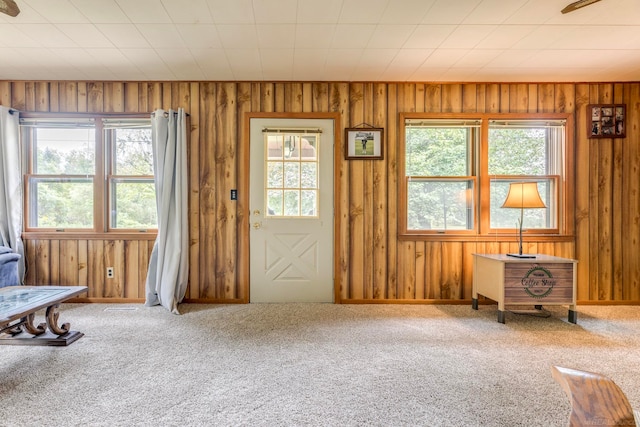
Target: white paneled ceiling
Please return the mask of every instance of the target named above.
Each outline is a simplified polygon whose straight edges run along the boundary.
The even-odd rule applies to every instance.
[[[640,0],[603,0],[563,16],[559,11],[572,0],[15,0],[22,12],[15,19],[0,13],[0,80],[177,80],[358,81],[500,81],[572,81],[640,81]]]

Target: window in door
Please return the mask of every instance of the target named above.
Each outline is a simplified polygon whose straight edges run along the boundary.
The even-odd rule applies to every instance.
[[[320,141],[320,132],[289,131],[275,132],[264,131],[265,155],[265,217],[276,218],[317,218],[319,214],[319,161],[318,152]]]

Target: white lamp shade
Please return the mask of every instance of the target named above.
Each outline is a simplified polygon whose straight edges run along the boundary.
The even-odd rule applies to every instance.
[[[509,189],[507,196],[501,208],[544,208],[546,207],[538,191],[538,187],[536,182],[525,182],[523,183],[520,182],[516,183],[511,183]]]

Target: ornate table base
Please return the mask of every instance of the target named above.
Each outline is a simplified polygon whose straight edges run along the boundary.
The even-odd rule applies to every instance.
[[[70,323],[58,324],[59,313],[58,309],[61,302],[86,291],[87,287],[23,287],[0,288],[0,345],[32,345],[65,346],[70,344],[85,335],[77,331],[70,331]],[[36,325],[34,321],[37,311],[46,308],[45,321]]]

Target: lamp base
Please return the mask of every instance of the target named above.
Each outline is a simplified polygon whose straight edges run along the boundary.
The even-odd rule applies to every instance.
[[[506,255],[511,257],[527,259],[535,258],[538,257],[534,254],[525,254],[511,253],[506,254]]]

